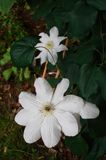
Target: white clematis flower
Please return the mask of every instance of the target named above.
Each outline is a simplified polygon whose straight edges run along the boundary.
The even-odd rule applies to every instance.
[[[55,65],[57,61],[58,55],[57,57],[57,52],[60,52],[68,49],[67,48],[65,45],[59,43],[68,37],[59,36],[59,32],[57,28],[57,26],[56,28],[55,26],[51,28],[50,31],[50,36],[49,36],[45,33],[43,32],[38,35],[42,37],[40,39],[41,43],[39,43],[34,47],[37,49],[41,51],[39,55],[34,59],[36,59],[40,58],[41,60],[41,64],[43,64],[47,60],[53,65]]]
[[[95,118],[99,115],[99,111],[97,107],[95,105],[88,102],[84,102],[84,100],[83,99],[79,97],[74,95],[70,95],[64,96],[64,94],[68,88],[69,86],[69,80],[64,78],[57,86],[55,90],[53,90],[49,83],[44,79],[42,78],[37,78],[34,85],[36,89],[36,95],[29,93],[25,92],[21,92],[19,96],[19,100],[20,104],[24,107],[20,110],[15,117],[15,121],[19,124],[25,126],[24,134],[24,138],[27,143],[31,143],[35,142],[41,138],[42,137],[44,144],[49,148],[53,147],[54,146],[59,142],[61,135],[61,131],[67,136],[74,136],[78,134],[80,130],[80,124],[79,115],[83,118]]]

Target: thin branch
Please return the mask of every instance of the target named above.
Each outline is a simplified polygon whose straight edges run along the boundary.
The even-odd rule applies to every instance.
[[[65,45],[67,48],[68,44],[69,40],[67,39],[66,38]],[[63,59],[65,57],[66,51],[65,49],[63,52]]]
[[[45,78],[47,70],[48,61],[46,61],[44,69],[42,76],[42,78]]]

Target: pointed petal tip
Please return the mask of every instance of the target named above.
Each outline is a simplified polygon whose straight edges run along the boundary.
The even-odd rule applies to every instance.
[[[61,83],[58,83],[57,87],[56,87],[52,101],[55,105],[56,104],[63,100],[64,95],[67,90],[69,86],[69,80],[67,78],[63,78],[60,82]]]
[[[38,34],[40,35],[39,36],[41,37],[46,33],[42,32]]]
[[[41,58],[41,57],[40,53],[36,58],[35,56],[35,60]]]
[[[65,51],[69,50],[68,49],[65,45],[61,44],[57,47],[57,52]]]

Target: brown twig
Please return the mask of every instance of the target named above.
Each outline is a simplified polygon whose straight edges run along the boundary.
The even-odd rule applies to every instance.
[[[42,76],[42,78],[45,78],[47,69],[48,61],[46,61],[44,69]]]
[[[66,38],[65,45],[67,48],[68,44],[69,40],[67,39]],[[66,50],[64,50],[63,53],[63,59],[64,59],[66,52]]]
[[[55,76],[56,80],[58,78],[60,74],[60,70],[58,68]]]

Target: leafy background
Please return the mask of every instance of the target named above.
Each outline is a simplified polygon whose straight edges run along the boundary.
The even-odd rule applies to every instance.
[[[28,78],[32,79],[32,81],[28,80],[33,86],[34,75],[39,76],[42,74],[43,67],[40,66],[39,61],[34,64],[34,56],[38,55],[38,53],[34,47],[39,40],[38,33],[42,31],[48,32],[51,27],[55,25],[59,28],[60,35],[64,35],[68,37],[68,46],[69,50],[66,52],[64,58],[62,53],[59,53],[58,66],[61,71],[62,76],[69,78],[70,82],[70,86],[69,93],[73,93],[82,97],[86,100],[96,104],[100,110],[100,116],[93,120],[85,120],[81,119],[82,129],[79,135],[75,137],[71,138],[67,137],[62,140],[62,145],[76,155],[81,159],[88,160],[100,160],[106,152],[106,1],[104,0],[44,0],[29,0],[23,1],[17,0],[17,2],[13,0],[0,0],[0,10],[2,14],[6,15],[11,7],[17,12],[17,7],[13,7],[16,6],[20,7],[24,3],[23,7],[32,14],[28,17],[30,25],[27,25],[26,29],[27,28],[32,31],[25,33],[23,30],[23,34],[19,36],[17,32],[17,38],[9,44],[10,49],[9,53],[10,57],[9,62],[11,58],[13,63],[11,74],[13,71],[15,66],[15,70],[19,71],[14,73],[19,76],[14,80],[19,82],[18,77],[20,77],[20,72],[25,72],[22,70],[26,70],[26,74]],[[37,159],[39,159],[39,155],[38,151],[44,152],[43,157],[47,153],[46,149],[42,151],[40,146],[36,153],[35,148],[39,146],[33,146],[31,147],[25,144],[24,145],[18,144],[17,146],[27,154],[29,151]],[[54,88],[58,81],[58,80],[53,77],[49,77],[49,71],[56,71],[56,67],[53,67],[49,64],[48,66],[47,77]],[[49,159],[62,159],[62,153],[58,150],[61,148],[61,144],[54,150],[60,153],[58,157],[50,154]],[[14,125],[14,130],[15,134],[21,137],[22,133],[20,134],[15,123]],[[4,76],[5,80],[11,79],[10,69]],[[12,155],[14,158],[14,152],[10,152],[6,154],[12,159]],[[46,155],[41,159],[47,159]],[[5,54],[3,54],[2,59],[5,58]],[[21,20],[20,15],[18,15],[20,21]],[[0,131],[2,129],[3,125],[1,125]],[[14,122],[10,122],[10,126]],[[25,81],[25,75],[24,77],[23,81]],[[24,21],[26,25],[26,21],[24,20]],[[20,157],[16,159],[21,159]],[[70,160],[70,158],[65,158]],[[22,75],[21,78],[22,81]]]

